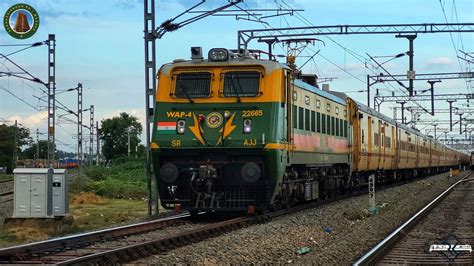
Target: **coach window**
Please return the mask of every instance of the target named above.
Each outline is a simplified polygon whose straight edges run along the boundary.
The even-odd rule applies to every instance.
[[[260,91],[260,78],[261,74],[257,71],[239,72],[235,72],[233,71],[224,73],[224,86],[223,93],[225,97],[253,97],[259,95]]]
[[[344,137],[346,137],[347,139],[348,135],[348,122],[346,121],[344,121]]]
[[[326,116],[325,114],[321,114],[322,118],[321,116],[322,126],[322,133],[325,134],[326,134]]]
[[[309,109],[305,109],[305,130],[308,131],[310,130],[310,111]]]
[[[332,135],[336,135],[335,126],[335,117],[331,117],[331,133]]]
[[[303,130],[304,128],[304,109],[301,107],[299,107],[298,118],[298,129]]]
[[[316,131],[316,122],[315,111],[312,111],[311,109],[311,131],[314,132]]]
[[[339,119],[339,136],[342,137],[343,137],[343,119]]]
[[[326,126],[327,126],[326,131],[326,132],[329,136],[331,133],[331,116],[329,115],[326,116],[327,121]]]
[[[211,73],[205,72],[198,72],[188,73],[185,72],[177,74],[176,81],[175,90],[173,95],[177,98],[205,98],[210,96]]]
[[[318,111],[316,114],[316,120],[317,132],[320,133],[321,133],[321,115]]]
[[[298,128],[297,120],[298,114],[297,112],[298,110],[297,106],[293,105],[293,128],[296,129]]]

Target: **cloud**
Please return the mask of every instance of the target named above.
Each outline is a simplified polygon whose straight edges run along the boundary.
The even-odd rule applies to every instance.
[[[127,10],[135,8],[143,2],[139,0],[115,0],[115,2],[114,6],[119,8],[122,9]]]
[[[454,64],[454,61],[447,57],[432,57],[434,58],[429,58],[426,62],[427,67],[446,66],[450,66]]]
[[[34,113],[34,114],[26,116],[16,115],[11,116],[6,119],[10,121],[14,121],[16,120],[21,124],[27,127],[32,128],[38,127],[42,127],[47,120],[47,111],[43,111],[43,112]]]

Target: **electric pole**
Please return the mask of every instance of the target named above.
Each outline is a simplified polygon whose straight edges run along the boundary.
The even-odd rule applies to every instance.
[[[48,97],[48,157],[47,159],[49,167],[52,168],[53,166],[53,161],[55,158],[55,91],[56,87],[55,80],[55,34],[49,34],[48,43]]]
[[[82,84],[78,83],[77,89],[78,93],[78,111],[77,116],[78,120],[77,125],[78,123],[78,184],[79,190],[81,190],[82,176],[81,177],[82,159],[82,108]]]
[[[404,101],[400,101],[402,102],[396,102],[399,103],[401,106],[402,113],[401,111],[402,118],[401,120],[402,124],[405,124],[405,120],[404,113],[405,107],[403,106],[407,103]]]
[[[15,169],[17,157],[17,139],[18,129],[17,120],[15,120],[14,131],[14,137],[13,150],[12,167],[12,172],[14,168]]]
[[[130,144],[130,127],[127,128],[128,145],[128,158],[130,158],[131,149]]]
[[[459,114],[459,123],[460,127],[459,134],[462,134],[462,117],[463,113],[459,113],[458,116]]]
[[[40,146],[39,141],[39,129],[37,129],[36,132],[37,150],[36,148],[36,159],[39,160],[40,158],[40,149],[39,144]]]
[[[449,104],[450,121],[450,131],[452,131],[452,125],[453,127],[452,118],[452,103],[457,101],[455,100],[447,100],[447,101]]]
[[[440,80],[429,80],[426,82],[430,84],[431,100],[431,114],[433,117],[435,113],[434,108],[434,84],[442,81]]]
[[[96,122],[96,165],[99,165],[100,147],[100,142],[99,125],[97,120]]]
[[[88,157],[90,165],[94,164],[93,163],[93,143],[94,139],[93,135],[94,129],[94,105],[91,105],[90,108],[90,131],[89,150],[89,155]]]

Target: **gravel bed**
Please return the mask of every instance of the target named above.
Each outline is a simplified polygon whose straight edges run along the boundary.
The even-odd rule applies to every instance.
[[[352,262],[377,243],[451,184],[460,179],[460,177],[449,178],[447,173],[434,176],[418,181],[384,190],[377,191],[376,197],[378,206],[383,206],[379,214],[371,216],[367,209],[368,205],[368,199],[367,195],[347,199],[332,203],[316,208],[277,218],[267,223],[252,226],[211,239],[139,260],[134,263],[159,264],[223,264],[258,263],[333,264],[347,264]],[[308,247],[310,251],[302,255],[297,254],[297,250]]]

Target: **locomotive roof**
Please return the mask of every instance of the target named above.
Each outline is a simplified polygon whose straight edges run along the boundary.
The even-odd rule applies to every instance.
[[[163,65],[160,70],[163,73],[169,75],[173,68],[198,66],[196,67],[217,67],[240,66],[260,66],[264,67],[266,73],[269,73],[277,69],[284,68],[288,68],[288,66],[275,61],[258,59],[244,58],[238,58],[227,61],[222,61],[218,62],[210,61],[206,59],[200,60],[176,60],[172,62]]]

